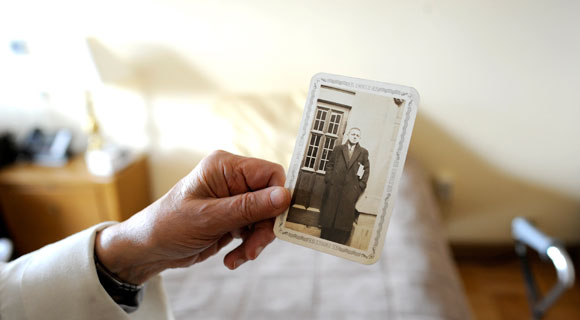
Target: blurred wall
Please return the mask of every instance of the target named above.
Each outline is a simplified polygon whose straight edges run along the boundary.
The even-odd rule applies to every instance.
[[[94,89],[97,112],[107,135],[120,143],[151,151],[155,196],[161,195],[211,149],[220,148],[288,164],[310,76],[320,71],[414,86],[422,98],[411,149],[434,174],[452,177],[454,194],[443,210],[449,238],[456,243],[509,242],[509,220],[518,214],[530,217],[549,233],[569,241],[580,242],[580,129],[579,125],[580,41],[579,2],[527,0],[501,1],[298,1],[288,2],[266,1],[63,1],[4,2],[0,4],[0,39],[4,47],[9,39],[31,39],[31,44],[41,42],[48,44],[41,52],[53,51],[51,63],[59,67],[44,80],[27,87],[28,76],[15,82],[13,75],[0,74],[0,126],[21,132],[37,122],[51,127],[64,123],[79,130],[84,115],[81,89],[66,84],[57,88],[47,84],[56,73],[63,79],[76,79],[75,69],[84,63],[71,58],[83,51],[79,48],[87,35],[96,39],[91,45],[103,86]],[[35,75],[42,71],[33,68],[27,74]],[[41,93],[50,92],[50,104]],[[20,90],[10,88],[16,82]]]

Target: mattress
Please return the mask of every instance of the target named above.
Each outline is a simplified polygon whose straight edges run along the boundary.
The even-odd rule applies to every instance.
[[[215,256],[204,262],[185,269],[166,270],[163,274],[163,279],[176,319],[418,319],[472,319],[464,291],[442,230],[439,211],[426,174],[417,161],[411,159],[406,162],[382,255],[376,264],[368,266],[355,263],[278,240],[266,248],[257,260],[248,262],[233,272],[222,264],[224,255],[240,242],[234,242]]]

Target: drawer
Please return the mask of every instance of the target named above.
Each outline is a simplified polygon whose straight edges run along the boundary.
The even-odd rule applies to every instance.
[[[69,186],[50,186],[30,186],[8,187],[2,188],[0,195],[6,221],[17,250],[22,254],[32,251],[105,220],[106,215],[104,214],[97,190],[91,185]]]

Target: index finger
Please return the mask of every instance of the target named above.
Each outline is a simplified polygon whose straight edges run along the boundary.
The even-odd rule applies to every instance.
[[[202,160],[201,164],[196,168],[195,173],[201,177],[197,180],[203,181],[209,194],[216,198],[228,197],[273,186],[283,186],[285,182],[285,175],[284,170],[281,165],[265,160],[240,156],[224,151],[218,150]]]
[[[284,170],[282,166],[276,163],[254,158],[245,158],[240,163],[239,167],[247,185],[250,190],[256,190],[274,186],[284,186],[285,181],[286,179]]]
[[[220,159],[221,169],[223,173],[223,178],[228,190],[229,196],[241,194],[248,192],[255,191],[274,186],[284,186],[285,180],[285,174],[282,166],[272,162],[255,158],[243,157],[227,153]]]

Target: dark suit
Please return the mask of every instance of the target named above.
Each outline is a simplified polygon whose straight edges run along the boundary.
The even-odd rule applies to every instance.
[[[330,155],[326,168],[325,182],[326,186],[323,195],[319,221],[322,231],[321,237],[344,244],[351,232],[353,223],[356,217],[356,212],[355,205],[363,191],[365,190],[369,176],[370,168],[368,157],[368,151],[357,143],[349,159],[348,143],[342,145],[336,146]],[[335,239],[324,236],[335,231],[343,235]],[[364,167],[364,173],[360,179],[357,175],[360,166]]]

